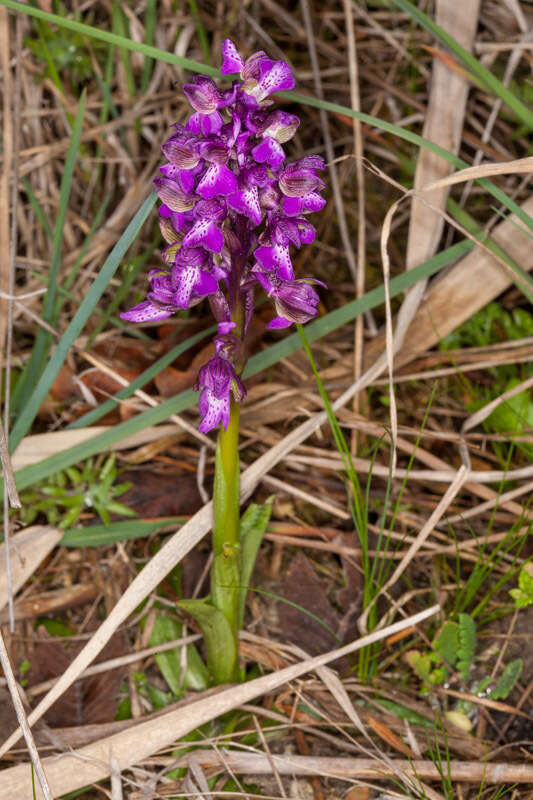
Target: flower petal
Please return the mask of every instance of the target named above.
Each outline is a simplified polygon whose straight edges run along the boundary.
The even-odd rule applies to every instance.
[[[257,225],[261,222],[262,216],[262,210],[259,203],[258,190],[256,186],[254,186],[231,194],[227,199],[228,205],[238,213],[249,217],[252,222]]]
[[[281,165],[285,159],[285,153],[281,145],[274,139],[270,137],[265,137],[262,142],[252,149],[252,155],[255,160],[260,163],[265,163],[275,168]]]
[[[203,176],[196,189],[197,194],[204,199],[210,199],[218,195],[229,195],[237,189],[237,180],[233,172],[224,164],[212,163]]]
[[[222,44],[222,64],[220,70],[221,74],[227,74],[240,73],[244,66],[244,62],[237,50],[234,44],[230,39],[226,39]]]
[[[261,247],[255,250],[253,255],[265,270],[275,270],[278,277],[283,280],[293,280],[294,274],[288,245],[275,244],[269,247]]]
[[[277,316],[268,323],[267,328],[273,330],[284,329],[288,327],[293,324],[292,321],[285,318],[281,316]]]
[[[272,66],[263,76],[259,82],[256,89],[253,93],[259,103],[273,92],[293,89],[295,85],[295,81],[290,68],[286,62],[282,61],[276,61]]]
[[[189,232],[183,239],[183,247],[190,247],[201,246],[210,251],[215,252],[221,252],[224,242],[224,236],[215,223],[205,218],[197,221]]]
[[[209,114],[197,112],[190,117],[186,124],[186,129],[197,135],[208,136],[213,134],[218,135],[223,125],[223,118],[217,109]]]
[[[326,202],[322,196],[316,192],[311,192],[300,197],[284,197],[282,201],[282,211],[288,216],[298,216],[301,214],[312,213],[320,210],[325,206]]]
[[[176,182],[167,178],[154,178],[153,184],[162,202],[173,211],[180,212],[184,212],[192,209],[195,204],[195,200],[184,192]]]
[[[146,300],[124,312],[120,313],[121,319],[133,322],[140,323],[165,319],[172,315],[173,311],[159,306],[148,300]]]

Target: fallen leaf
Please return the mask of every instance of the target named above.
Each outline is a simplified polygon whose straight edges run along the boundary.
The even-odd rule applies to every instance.
[[[121,685],[128,667],[119,667],[114,669],[76,681],[56,702],[44,715],[45,721],[52,727],[65,727],[108,722],[114,719],[117,711]],[[31,696],[31,686],[57,677],[63,673],[84,645],[78,642],[72,645],[68,640],[64,642],[50,637],[42,626],[38,631],[40,640],[28,657],[30,668],[26,677],[31,685],[27,695]],[[94,661],[97,663],[123,655],[127,649],[122,634],[115,634]]]
[[[153,518],[173,516],[190,516],[200,509],[202,502],[198,490],[195,477],[156,472],[143,467],[138,469],[129,469],[120,475],[121,482],[128,482],[133,485],[119,498],[120,502],[131,508],[144,518]]]
[[[339,623],[339,618],[329,601],[323,585],[305,555],[300,550],[293,559],[283,582],[283,596],[289,603],[279,603],[280,624],[284,635],[288,640],[299,646],[312,656],[321,653],[338,645],[336,635]]]
[[[155,376],[154,381],[159,394],[165,398],[174,396],[187,389],[192,388],[197,376],[197,371],[192,369],[185,371],[179,370],[172,366],[167,366]]]

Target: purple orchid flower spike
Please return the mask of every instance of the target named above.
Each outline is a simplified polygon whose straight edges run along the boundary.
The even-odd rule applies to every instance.
[[[244,59],[229,38],[223,42],[221,74],[239,74],[241,81],[234,81],[230,89],[220,88],[212,78],[200,74],[184,85],[183,91],[193,110],[185,124],[175,124],[162,150],[167,160],[153,181],[160,199],[159,222],[165,244],[162,268],[150,272],[150,289],[145,300],[121,315],[123,319],[138,323],[158,322],[207,299],[219,328],[214,340],[216,355],[200,370],[196,386],[201,393],[199,406],[202,419],[199,430],[205,433],[229,422],[231,398],[238,403],[246,394],[239,377],[245,364],[244,339],[252,317],[255,289],[263,289],[274,304],[276,315],[268,325],[271,330],[286,328],[294,322],[304,322],[316,316],[319,298],[312,284],[325,285],[311,278],[295,278],[290,250],[312,242],[316,232],[305,216],[324,207],[320,172],[326,167],[320,155],[309,155],[288,164],[284,146],[295,135],[300,121],[296,115],[272,107],[274,92],[293,89],[294,79],[286,61],[276,61],[260,50]]]

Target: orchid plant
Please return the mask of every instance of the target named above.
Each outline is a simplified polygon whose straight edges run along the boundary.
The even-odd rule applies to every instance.
[[[135,322],[159,321],[208,299],[218,329],[214,338],[215,354],[200,370],[194,387],[199,392],[200,430],[203,434],[218,428],[213,499],[213,561],[209,599],[182,601],[180,605],[198,620],[204,634],[209,672],[215,684],[239,679],[238,632],[242,622],[246,584],[252,570],[243,561],[244,542],[240,534],[251,529],[239,520],[239,464],[238,451],[239,409],[246,392],[240,377],[246,361],[246,335],[254,312],[254,293],[262,288],[274,302],[275,314],[267,328],[279,330],[315,317],[319,298],[312,284],[326,285],[313,278],[295,278],[289,247],[312,243],[316,234],[306,215],[324,208],[325,201],[319,192],[325,187],[318,173],[326,167],[322,158],[313,154],[287,164],[283,145],[293,137],[299,125],[299,117],[273,107],[272,93],[294,88],[295,82],[287,62],[271,60],[263,51],[252,54],[245,62],[229,39],[222,44],[222,75],[240,73],[229,89],[222,91],[210,77],[199,75],[182,88],[193,110],[185,125],[177,124],[161,149],[168,160],[153,183],[160,199],[159,223],[166,246],[162,253],[165,266],[150,271],[150,289],[145,300],[121,315],[123,319]],[[255,557],[257,546],[245,548]]]

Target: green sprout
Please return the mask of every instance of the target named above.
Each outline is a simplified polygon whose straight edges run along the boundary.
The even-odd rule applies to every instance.
[[[136,512],[114,499],[130,489],[131,483],[114,484],[119,474],[116,465],[116,456],[112,452],[102,464],[100,459],[88,459],[81,470],[75,467],[69,467],[51,476],[31,489],[21,494],[22,508],[19,515],[25,525],[33,523],[39,514],[44,514],[48,523],[65,529],[74,526],[84,511],[94,511],[106,526],[110,524],[110,514],[117,514],[130,517],[136,516]]]
[[[533,563],[529,562],[523,566],[519,574],[518,581],[518,587],[510,590],[510,594],[514,601],[515,607],[516,609],[525,608],[533,604]]]
[[[521,659],[516,659],[507,664],[498,680],[494,681],[491,677],[485,677],[479,680],[472,677],[472,670],[476,657],[477,635],[475,622],[469,614],[460,613],[457,622],[449,621],[445,622],[431,643],[431,652],[411,650],[404,655],[406,661],[423,683],[422,694],[429,694],[435,688],[449,683],[456,674],[471,694],[493,700],[504,700],[511,692],[521,674],[523,663]],[[465,731],[470,731],[472,727],[471,717],[475,714],[475,704],[466,700],[459,700],[452,709],[445,712],[446,718]]]

